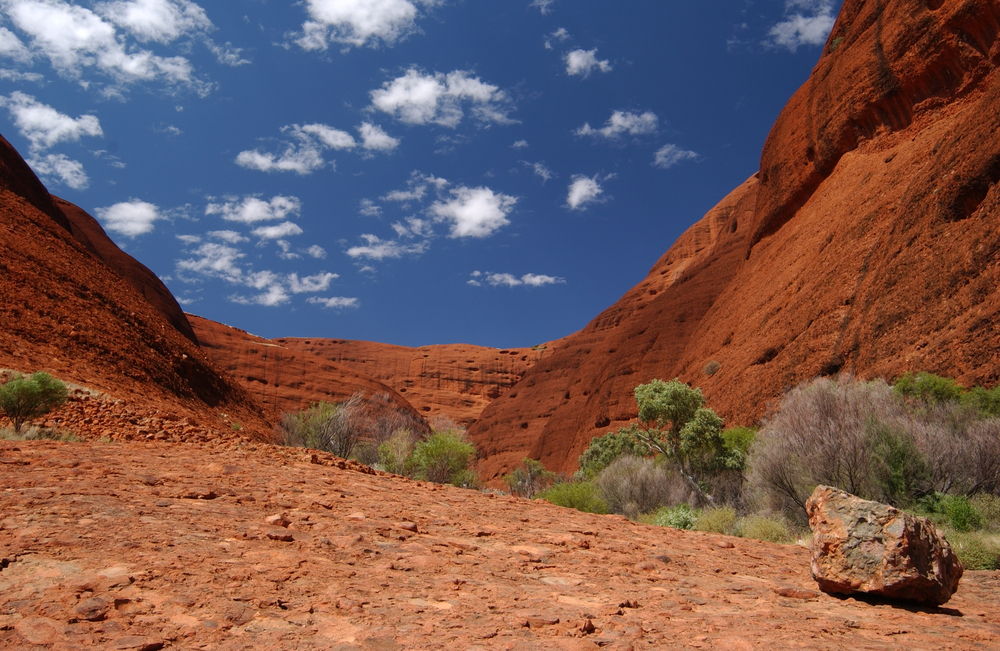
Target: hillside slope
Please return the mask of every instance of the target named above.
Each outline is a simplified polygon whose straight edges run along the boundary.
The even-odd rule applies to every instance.
[[[128,401],[137,409],[152,413],[165,411],[206,424],[221,426],[225,435],[230,418],[239,420],[246,433],[265,436],[269,429],[257,404],[235,381],[218,373],[195,342],[189,323],[164,285],[151,272],[115,246],[94,219],[77,207],[49,195],[32,171],[5,139],[0,139],[0,331],[0,367],[23,372],[46,370],[59,377]]]
[[[760,170],[685,233],[635,288],[530,370],[516,387],[490,405],[470,432],[484,454],[483,475],[495,477],[529,455],[558,470],[570,471],[590,439],[636,417],[632,388],[651,379],[679,377],[704,389],[711,405],[732,423],[754,424],[786,389],[811,377],[839,372],[891,377],[909,370],[929,370],[957,378],[963,383],[992,385],[1000,381],[1000,192],[1000,40],[1000,3],[996,0],[879,0],[847,0],[817,66],[781,113],[763,149]]]

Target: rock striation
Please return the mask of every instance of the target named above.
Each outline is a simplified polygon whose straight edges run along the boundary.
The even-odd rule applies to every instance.
[[[755,424],[786,389],[815,376],[848,372],[861,377],[894,377],[910,370],[929,370],[969,384],[995,385],[1000,377],[1000,277],[1000,73],[1000,3],[995,0],[847,0],[809,80],[793,96],[776,121],[763,150],[759,170],[682,235],[636,287],[532,367],[510,391],[489,405],[469,432],[485,456],[483,474],[498,477],[528,455],[559,471],[571,471],[590,439],[636,418],[631,389],[653,378],[678,378],[703,388],[710,405],[732,424]]]
[[[963,568],[948,543],[929,520],[908,514],[888,505],[862,499],[838,489],[821,485],[816,488],[805,505],[813,535],[811,566],[813,577],[824,592],[844,595],[858,593],[937,606],[947,602],[956,591],[963,573]]]

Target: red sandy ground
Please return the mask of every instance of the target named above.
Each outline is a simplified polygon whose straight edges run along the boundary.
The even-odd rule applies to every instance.
[[[428,484],[381,474],[320,454],[243,442],[207,446],[155,443],[0,443],[0,648],[169,648],[478,649],[701,648],[724,649],[785,648],[996,648],[1000,643],[1000,572],[968,572],[954,598],[944,608],[924,610],[831,597],[815,591],[806,548],[634,524],[620,517],[585,514],[539,502]]]

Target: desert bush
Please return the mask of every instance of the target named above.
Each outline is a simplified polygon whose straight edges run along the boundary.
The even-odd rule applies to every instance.
[[[28,377],[17,374],[0,387],[0,410],[10,419],[15,433],[20,433],[24,424],[32,419],[45,415],[65,402],[68,396],[68,389],[64,383],[44,372],[37,372]]]
[[[658,526],[670,527],[680,529],[689,530],[693,528],[697,518],[697,513],[692,507],[685,503],[672,506],[666,506],[659,509],[653,514],[652,523]]]
[[[985,534],[981,532],[970,532],[966,533],[944,530],[943,533],[965,569],[970,570],[995,570],[1000,569],[1000,542],[996,535]]]
[[[377,449],[378,463],[384,471],[401,475],[412,475],[412,468],[411,457],[417,442],[417,436],[408,429],[400,429],[391,435],[388,440],[381,443]]]
[[[712,376],[718,372],[721,367],[721,363],[715,360],[710,360],[712,361],[707,362],[703,368],[703,373],[707,376]]]
[[[963,388],[955,380],[926,372],[908,373],[898,378],[894,385],[894,390],[900,395],[928,404],[933,403],[954,402],[959,400],[963,392]]]
[[[981,492],[1000,493],[1000,419],[994,418],[982,419],[974,409],[956,402],[931,405],[908,413],[903,426],[913,438],[917,447],[928,461],[930,477],[930,489],[943,493],[969,495]]]
[[[624,455],[643,456],[649,454],[649,447],[638,440],[636,433],[640,428],[633,424],[602,436],[592,439],[588,447],[581,455],[579,459],[579,474],[582,479],[592,479],[619,457]]]
[[[585,481],[557,483],[540,493],[536,497],[557,505],[591,513],[604,514],[609,512],[608,506],[601,496],[597,487],[593,482]]]
[[[13,428],[0,428],[0,440],[17,441],[35,441],[44,440],[66,442],[79,442],[81,439],[76,435],[71,432],[57,428],[50,428],[31,426],[29,425],[16,432]]]
[[[678,496],[677,476],[675,472],[652,459],[628,455],[618,458],[600,472],[595,481],[603,498],[612,512],[635,518],[638,514],[648,512],[668,503]],[[685,491],[682,485],[680,489],[682,496]]]
[[[434,432],[428,439],[416,443],[411,456],[414,475],[421,479],[437,483],[449,483],[462,486],[469,486],[471,481],[470,466],[475,458],[475,446],[464,438],[464,434],[459,430]]]
[[[740,470],[744,468],[751,447],[757,435],[757,429],[752,427],[744,427],[738,426],[725,429],[722,433],[723,442],[730,458],[729,464],[732,468]]]
[[[974,387],[970,389],[962,395],[961,402],[974,409],[984,417],[989,418],[1000,418],[1000,384],[992,389],[986,389],[982,387]]]
[[[983,493],[979,493],[970,498],[971,505],[981,514],[984,524],[984,528],[994,531],[1000,531],[1000,496]]]
[[[736,530],[737,516],[735,509],[728,506],[724,506],[706,509],[702,511],[697,515],[692,528],[696,530],[701,531],[730,535],[734,535]]]
[[[533,497],[553,484],[556,479],[555,473],[548,471],[540,461],[534,459],[526,458],[520,465],[504,478],[512,494],[528,498]]]
[[[951,528],[959,532],[968,532],[982,529],[985,523],[983,516],[978,512],[967,497],[948,495],[943,502],[943,511]]]
[[[350,457],[355,446],[361,438],[363,430],[357,421],[363,405],[363,397],[359,394],[355,394],[347,401],[339,404],[324,402],[316,403],[304,410],[283,416],[278,426],[280,439],[287,445],[311,448],[328,452],[344,458]]]
[[[898,506],[905,506],[911,503],[914,497],[927,490],[930,478],[930,468],[911,437],[903,431],[876,421],[870,421],[866,430],[868,434],[871,457],[871,468],[879,499]]]
[[[782,517],[756,514],[744,517],[738,520],[736,527],[737,533],[742,537],[777,543],[788,543],[794,541],[795,537],[787,522]]]

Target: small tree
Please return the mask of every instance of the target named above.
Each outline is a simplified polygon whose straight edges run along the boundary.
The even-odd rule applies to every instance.
[[[636,433],[642,429],[638,425],[633,424],[591,440],[588,447],[579,458],[579,475],[585,479],[592,479],[622,455],[643,456],[649,452],[649,447],[637,439]]]
[[[556,474],[547,470],[541,462],[527,457],[522,463],[509,474],[504,477],[505,481],[513,494],[528,498],[532,498],[538,493],[546,489],[556,481]]]
[[[0,410],[11,419],[15,433],[19,433],[25,422],[44,415],[63,404],[69,395],[65,383],[44,372],[37,372],[26,378],[18,374],[6,383],[0,386]]]
[[[698,496],[710,504],[715,504],[714,497],[705,490],[705,481],[708,476],[733,464],[723,438],[723,421],[714,411],[705,407],[704,397],[700,389],[692,388],[676,379],[669,382],[655,379],[651,382],[635,387],[635,395],[639,410],[639,418],[648,425],[648,429],[635,429],[635,436],[651,449],[662,454],[674,463],[681,474]]]
[[[463,487],[470,487],[478,483],[470,466],[475,457],[475,446],[464,438],[460,431],[443,431],[432,434],[429,438],[416,444],[411,457],[414,470],[418,478],[437,483],[448,483]]]

